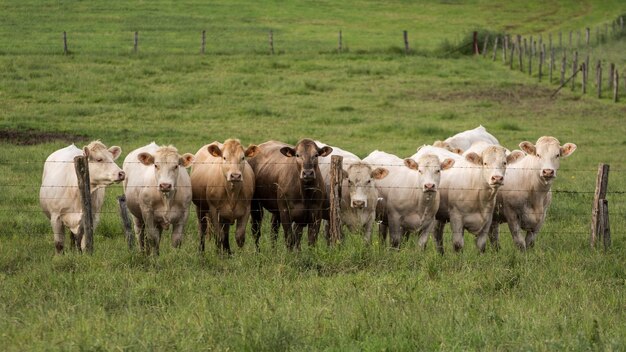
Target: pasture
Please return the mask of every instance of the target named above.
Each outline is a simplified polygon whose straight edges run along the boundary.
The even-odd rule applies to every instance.
[[[6,351],[37,350],[604,350],[623,350],[626,345],[626,263],[624,234],[626,216],[625,105],[563,89],[555,99],[548,98],[556,87],[480,57],[441,57],[436,52],[443,40],[456,41],[477,27],[523,34],[582,28],[626,14],[626,6],[618,1],[543,1],[497,4],[488,1],[454,2],[320,2],[318,7],[302,2],[217,2],[210,7],[194,1],[182,3],[146,2],[134,7],[125,2],[43,4],[38,1],[0,4],[0,182],[0,341]],[[163,237],[159,258],[127,251],[114,197],[123,193],[120,184],[108,188],[92,257],[71,252],[55,257],[51,229],[37,202],[43,162],[49,153],[74,141],[79,147],[94,139],[123,148],[120,162],[129,151],[153,141],[175,145],[179,151],[195,153],[201,145],[235,136],[245,145],[275,139],[291,143],[308,136],[364,156],[377,148],[406,158],[419,146],[474,127],[481,123],[509,149],[547,134],[578,145],[577,151],[562,163],[547,220],[533,249],[523,254],[514,248],[506,225],[501,225],[501,251],[479,255],[468,233],[464,253],[453,253],[448,229],[444,238],[447,254],[440,256],[430,241],[425,251],[420,251],[413,237],[396,252],[379,243],[376,230],[372,247],[364,246],[359,234],[351,234],[340,248],[327,248],[323,239],[297,253],[286,252],[282,238],[274,249],[269,240],[269,223],[264,226],[260,253],[255,253],[252,236],[231,258],[217,254],[212,240],[204,254],[198,254],[197,225],[193,205],[181,250],[169,247],[169,234]],[[589,248],[588,239],[596,171],[599,162],[610,163],[609,202],[613,247],[607,252]],[[408,29],[414,55],[402,55],[401,32]],[[278,55],[267,55],[267,30],[274,28]],[[337,30],[342,28],[349,51],[335,54]],[[69,31],[71,56],[62,55],[61,31]],[[201,29],[208,31],[207,55],[198,55]],[[132,54],[132,33],[136,29],[142,32],[139,54]]]

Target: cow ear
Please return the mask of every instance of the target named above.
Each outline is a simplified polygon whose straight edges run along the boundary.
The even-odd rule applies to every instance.
[[[410,158],[405,158],[404,161],[405,166],[406,166],[411,169],[416,170],[418,169],[418,165],[414,160]]]
[[[112,155],[113,156],[113,160],[115,160],[120,156],[122,151],[120,147],[118,146],[113,146],[108,149],[108,150]]]
[[[456,160],[449,158],[445,158],[447,159],[444,159],[440,166],[441,168],[441,170],[445,170],[449,169],[454,165],[455,161]]]
[[[371,176],[373,178],[379,180],[384,178],[389,174],[389,170],[385,168],[377,168],[372,171]]]
[[[482,165],[483,160],[482,160],[481,156],[480,156],[474,152],[469,152],[469,153],[465,155],[465,159],[471,163],[477,165]]]
[[[319,156],[324,157],[325,157],[332,153],[333,150],[332,147],[328,146],[324,146],[323,148],[318,148],[318,152]]]
[[[83,148],[83,153],[85,157],[89,157],[90,152],[87,146],[86,146],[84,147]]]
[[[289,157],[293,157],[297,154],[296,153],[295,149],[287,146],[280,148],[280,151],[284,156]]]
[[[432,146],[435,147],[442,148],[446,148],[446,143],[440,140],[436,140],[433,144]]]
[[[191,166],[194,160],[195,160],[195,156],[193,154],[189,153],[184,153],[179,159],[179,165],[180,165],[186,168]]]
[[[562,157],[567,157],[571,155],[577,148],[577,147],[575,144],[571,143],[567,143],[560,147],[561,158]]]
[[[507,156],[506,161],[507,159],[507,164],[513,164],[521,160],[525,156],[524,152],[523,152],[519,150],[514,150]]]
[[[149,166],[153,164],[154,162],[154,157],[150,154],[145,152],[141,152],[143,153],[138,154],[137,159],[144,165]]]
[[[222,152],[219,147],[215,144],[212,144],[207,147],[208,152],[214,157],[218,158],[222,157]]]
[[[261,152],[261,150],[258,146],[254,145],[249,145],[244,154],[247,157],[253,157]]]
[[[530,155],[536,155],[536,147],[530,142],[526,141],[519,143],[519,147],[526,153]]]

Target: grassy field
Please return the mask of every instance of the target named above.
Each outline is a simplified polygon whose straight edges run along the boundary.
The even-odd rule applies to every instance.
[[[0,4],[0,175],[3,193],[0,203],[0,339],[4,350],[617,350],[626,349],[626,259],[625,252],[626,204],[624,101],[617,104],[563,89],[555,99],[550,99],[554,86],[490,60],[470,57],[442,58],[435,54],[443,41],[460,42],[467,32],[479,28],[525,34],[536,34],[595,26],[626,12],[626,6],[618,1],[454,2],[293,2],[142,2],[132,6],[125,2],[25,2]],[[45,156],[73,141],[80,146],[93,139],[122,147],[123,155],[152,141],[176,145],[181,152],[193,152],[208,142],[237,136],[245,144],[277,139],[292,143],[303,137],[312,137],[364,156],[376,148],[407,157],[419,146],[480,124],[484,125],[509,149],[547,134],[578,145],[578,150],[562,163],[549,216],[535,249],[523,254],[514,249],[506,225],[501,228],[502,251],[478,255],[468,234],[464,253],[452,254],[449,235],[445,235],[446,256],[438,256],[432,244],[422,253],[413,238],[396,253],[377,242],[367,248],[355,233],[340,248],[304,247],[301,253],[287,253],[282,242],[272,248],[265,229],[260,253],[255,253],[251,238],[229,258],[218,255],[212,242],[206,254],[198,255],[195,215],[190,216],[182,249],[171,249],[165,235],[160,258],[148,257],[126,250],[115,197],[123,192],[120,185],[109,187],[92,257],[71,253],[55,257],[50,226],[38,206],[38,190]],[[588,233],[597,166],[601,161],[611,165],[609,202],[614,246],[606,253],[588,248]],[[623,41],[594,48],[594,53],[623,65]],[[415,55],[402,55],[401,31],[408,29]],[[274,29],[278,56],[267,55],[267,30]],[[60,32],[68,30],[72,55],[63,57]],[[348,53],[335,54],[337,30],[342,29]],[[207,56],[198,55],[200,30],[208,30]],[[131,55],[133,30],[141,32],[140,55]]]

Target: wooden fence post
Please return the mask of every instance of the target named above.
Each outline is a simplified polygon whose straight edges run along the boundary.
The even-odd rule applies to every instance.
[[[274,47],[273,36],[273,32],[271,29],[269,32],[269,38],[270,54],[273,55],[274,55]]]
[[[489,36],[490,35],[486,34],[484,39],[482,55],[484,56],[482,57],[486,57],[487,50],[488,46]]]
[[[600,163],[599,165],[597,177],[596,182],[596,187],[594,197],[594,202],[592,206],[592,219],[591,234],[590,243],[592,247],[595,247],[598,237],[602,235],[600,231],[601,223],[600,206],[600,202],[606,198],[608,183],[609,169],[609,165]]]
[[[74,158],[74,164],[77,177],[82,206],[82,212],[81,223],[86,244],[85,248],[88,254],[93,254],[93,215],[91,201],[89,169],[88,157],[80,155]]]
[[[553,72],[555,61],[555,49],[551,47],[550,54],[549,75],[549,82],[551,83],[553,79]]]
[[[608,250],[611,246],[611,240],[610,227],[608,205],[608,200],[602,199],[599,204],[600,210],[599,208],[600,222],[600,230],[599,234],[603,240],[604,251]]]
[[[581,65],[582,75],[582,93],[583,95],[586,94],[587,76],[587,66],[585,62],[584,61]]]
[[[540,52],[540,54],[538,66],[538,79],[540,83],[542,79],[542,72],[544,57],[544,52],[545,46],[543,46]]]
[[[588,27],[585,28],[586,35],[585,42],[587,47],[589,47],[590,41],[590,28]]]
[[[610,63],[609,67],[608,78],[608,88],[610,91],[613,87],[613,76],[615,68],[615,64],[614,63]]]
[[[338,52],[341,53],[342,51],[342,30],[339,30],[338,39]]]
[[[201,37],[201,54],[205,54],[206,40],[206,30],[202,30]]]
[[[616,104],[618,102],[619,98],[618,99],[619,87],[619,76],[618,71],[619,70],[615,69],[613,75],[613,100]]]
[[[560,84],[563,85],[564,85],[565,80],[566,66],[566,53],[567,52],[563,51],[562,62],[561,69],[560,74],[561,72],[560,80]]]
[[[133,49],[134,53],[137,53],[138,51],[138,31],[135,31],[134,34],[134,44]]]
[[[510,44],[510,67],[511,71],[513,69],[514,53],[516,44],[515,43],[511,41]]]
[[[561,49],[562,49],[562,33],[560,30],[559,35],[559,41],[558,48]]]
[[[405,54],[409,54],[409,49],[408,32],[409,31],[405,30],[403,32],[403,37],[405,49]]]
[[[494,40],[493,54],[492,61],[494,61],[496,60],[497,52],[498,40],[498,36],[496,36]]]
[[[523,57],[522,48],[521,35],[518,35],[517,40],[518,53],[519,67],[520,71],[524,72],[523,71]]]
[[[128,214],[128,209],[126,203],[126,199],[125,194],[117,197],[119,205],[119,211],[123,226],[125,235],[127,241],[128,249],[131,250],[134,248],[134,238],[130,218]]]
[[[568,48],[571,49],[572,47],[572,32],[570,29],[569,34]]]
[[[479,32],[475,31],[473,33],[473,50],[475,55],[479,55],[478,42],[478,33]]]
[[[578,51],[575,51],[574,54],[572,65],[572,72],[576,72],[578,69]],[[574,91],[575,87],[575,79],[576,81],[575,74],[573,78],[572,77],[571,90]]]
[[[333,245],[341,241],[341,222],[339,214],[340,212],[340,206],[342,194],[343,171],[342,166],[343,157],[339,155],[334,155],[331,157],[330,178],[330,218],[329,222],[330,230],[329,244]]]
[[[507,52],[509,44],[508,35],[504,35],[503,37],[502,56],[503,64],[507,65],[506,64],[507,58]]]
[[[67,55],[68,53],[67,38],[66,31],[63,31],[63,43],[64,51],[64,55]]]
[[[596,76],[597,94],[598,98],[601,98],[602,84],[602,71],[601,62],[602,61],[598,60],[596,68]]]

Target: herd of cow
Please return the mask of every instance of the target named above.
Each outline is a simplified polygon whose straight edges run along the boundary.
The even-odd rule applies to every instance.
[[[443,141],[419,147],[414,155],[405,159],[377,150],[362,160],[353,153],[309,139],[302,139],[294,146],[274,140],[245,148],[235,139],[203,145],[196,154],[179,154],[176,148],[152,143],[128,153],[120,170],[114,161],[122,154],[118,146],[108,148],[99,141],[92,142],[81,150],[74,145],[55,151],[45,161],[39,201],[52,226],[57,254],[63,252],[65,227],[70,229],[71,246],[84,251],[86,243],[81,223],[82,209],[73,162],[74,157],[84,155],[89,159],[90,185],[95,228],[104,199],[105,186],[122,181],[138,244],[143,251],[158,254],[162,231],[172,226],[172,246],[180,247],[191,203],[195,203],[200,235],[200,250],[204,251],[206,235],[214,236],[219,250],[230,252],[229,229],[234,223],[236,243],[243,247],[248,219],[252,218],[251,229],[258,250],[264,209],[271,213],[271,233],[275,243],[281,225],[288,249],[299,249],[303,230],[306,226],[309,245],[314,245],[323,220],[329,219],[330,160],[333,155],[343,156],[343,190],[339,214],[341,222],[353,232],[360,232],[369,244],[374,223],[378,220],[381,239],[385,242],[388,231],[391,247],[398,248],[404,236],[417,232],[419,245],[424,248],[432,231],[438,252],[443,253],[443,231],[445,223],[450,222],[454,249],[458,251],[464,247],[464,229],[476,235],[477,250],[484,252],[488,237],[495,249],[499,248],[499,224],[507,221],[514,242],[520,250],[532,247],[544,221],[551,201],[551,187],[562,159],[575,151],[577,145],[570,143],[560,144],[556,137],[542,136],[535,144],[526,141],[519,144],[521,150],[510,151],[500,145],[497,139],[480,126],[475,129],[462,132]]]

